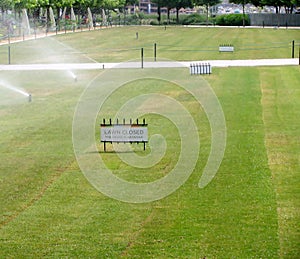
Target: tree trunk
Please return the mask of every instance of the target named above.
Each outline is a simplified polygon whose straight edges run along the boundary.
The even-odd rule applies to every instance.
[[[243,15],[243,27],[245,27],[245,6],[244,1],[242,5]]]
[[[179,9],[180,8],[176,7],[176,21],[178,25],[179,23]]]
[[[161,24],[161,7],[159,6],[158,5],[157,10],[158,17],[157,20],[158,18],[158,23]]]
[[[59,31],[60,29],[60,9],[58,6],[56,9],[57,14],[57,18],[56,25]]]
[[[206,7],[206,25],[208,26],[209,12],[209,4],[207,4]]]

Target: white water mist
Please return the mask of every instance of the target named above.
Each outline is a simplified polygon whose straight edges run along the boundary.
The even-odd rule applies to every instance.
[[[27,97],[31,96],[30,95],[30,94],[19,88],[12,86],[9,84],[5,82],[1,81],[0,82],[0,86],[1,86],[8,89],[13,91],[17,93],[19,93]]]

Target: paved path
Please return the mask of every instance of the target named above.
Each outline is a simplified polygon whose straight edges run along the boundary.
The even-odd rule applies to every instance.
[[[209,63],[213,67],[234,67],[241,66],[245,67],[260,66],[272,66],[295,65],[299,65],[299,61],[298,57],[293,59],[268,59],[246,60],[216,60],[194,61],[179,62],[171,61],[143,62],[143,68],[161,68],[184,67],[188,67],[192,64],[199,63]],[[142,65],[141,62],[126,62],[124,63],[69,63],[47,64],[33,64],[11,65],[0,65],[0,71],[7,71],[30,70],[88,70],[97,69],[120,68],[141,68]]]

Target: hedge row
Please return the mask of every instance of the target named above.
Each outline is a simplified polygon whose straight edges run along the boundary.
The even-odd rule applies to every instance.
[[[184,15],[180,16],[179,24],[184,25],[194,25],[211,24],[223,26],[241,26],[245,25],[246,26],[250,25],[250,20],[248,15],[238,14],[230,14],[218,15],[212,18],[207,19],[206,15],[196,14],[192,14],[190,15]],[[176,21],[177,20],[173,19],[169,21],[165,20],[162,21],[161,24],[176,24]],[[159,25],[158,21],[152,17],[150,24],[153,25]],[[148,18],[144,17],[142,18],[146,19]],[[244,20],[244,25],[243,22],[243,18]]]
[[[248,15],[238,14],[223,14],[225,15],[220,15],[216,16],[215,20],[215,24],[217,25],[226,26],[241,26],[246,25],[244,26],[250,25],[250,20]],[[243,24],[243,17],[245,20],[245,24]]]
[[[137,14],[126,15],[125,21],[119,17],[113,16],[110,20],[112,24],[137,25],[144,25],[148,24],[153,25],[176,25],[174,24],[187,25],[202,25],[211,24],[225,26],[243,26],[243,17],[245,17],[245,26],[250,25],[250,20],[248,15],[243,16],[243,14],[230,14],[218,15],[214,17],[211,17],[207,20],[206,14],[200,14],[180,15],[178,24],[177,21],[175,15],[171,15],[169,21],[164,13],[161,17],[161,22],[159,23],[157,19],[157,14],[149,14],[139,13]]]

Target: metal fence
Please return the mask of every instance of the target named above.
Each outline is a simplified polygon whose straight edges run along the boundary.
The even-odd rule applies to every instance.
[[[291,27],[300,26],[300,14],[284,14],[264,13],[252,13],[254,14],[249,14],[250,21],[250,25],[253,26],[263,26],[261,27],[268,26],[278,26],[282,27],[286,26],[287,27]]]

